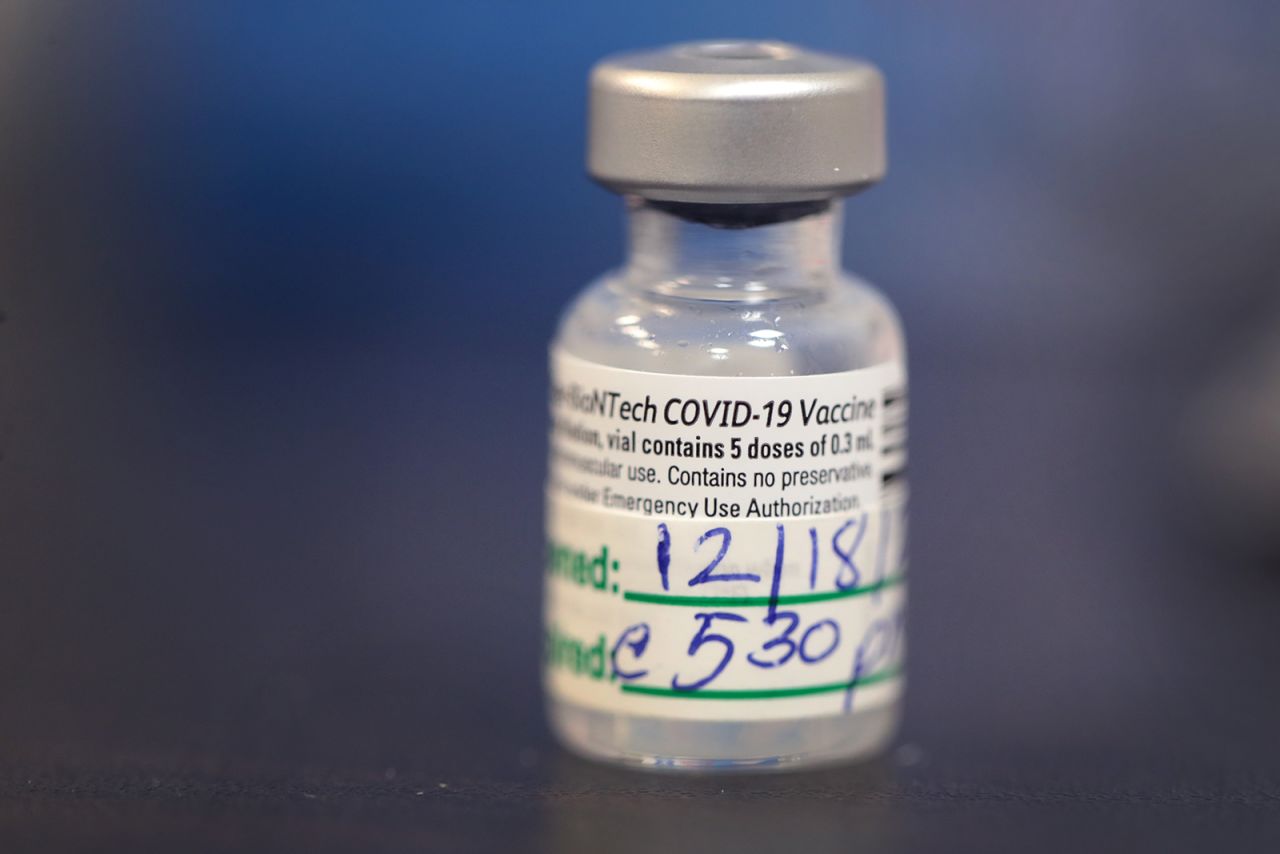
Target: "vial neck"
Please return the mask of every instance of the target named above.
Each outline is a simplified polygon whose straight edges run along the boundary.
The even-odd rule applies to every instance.
[[[841,202],[825,201],[762,205],[700,205],[667,203],[633,199],[629,201],[629,253],[625,279],[634,286],[668,295],[694,299],[761,300],[784,298],[824,289],[836,279],[839,263]]]

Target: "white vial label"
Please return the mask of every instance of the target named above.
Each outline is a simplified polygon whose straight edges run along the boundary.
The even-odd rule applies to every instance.
[[[552,357],[551,450],[548,485],[545,620],[545,673],[549,693],[563,702],[614,713],[695,720],[763,720],[843,714],[892,702],[901,691],[904,650],[906,397],[904,368],[895,362],[842,373],[770,378],[734,378],[657,374],[605,367],[557,351]]]

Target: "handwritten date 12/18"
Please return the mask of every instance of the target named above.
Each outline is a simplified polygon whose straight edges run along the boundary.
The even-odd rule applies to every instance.
[[[864,560],[859,553],[866,535],[869,517],[868,513],[863,512],[847,519],[837,527],[826,543],[822,543],[817,526],[809,526],[806,531],[808,567],[808,589],[813,592],[818,586],[824,544],[829,550],[829,557],[835,557],[836,569],[833,581],[836,590],[847,590],[859,586],[865,577],[859,562]],[[714,527],[697,537],[693,551],[700,552],[705,542],[714,541],[718,547],[710,561],[687,581],[688,588],[714,582],[758,582],[762,580],[757,572],[716,572],[717,568],[728,554],[732,540],[732,531],[726,527]],[[667,523],[658,523],[657,530],[656,565],[663,591],[671,590],[672,536]],[[887,561],[886,549],[892,510],[884,507],[880,512],[880,527],[879,546],[876,550],[874,582],[883,580]],[[777,548],[774,556],[770,595],[777,595],[780,582],[787,537],[785,525],[777,524]]]

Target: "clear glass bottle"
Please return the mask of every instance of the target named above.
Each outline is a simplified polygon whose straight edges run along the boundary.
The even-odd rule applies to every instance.
[[[795,187],[759,191],[759,168],[754,173],[755,188],[745,194],[727,191],[728,180],[702,194],[696,186],[679,192],[645,187],[643,180],[620,180],[595,158],[592,175],[615,189],[627,190],[629,249],[625,264],[590,285],[564,313],[552,349],[597,365],[651,374],[702,377],[796,377],[846,372],[906,360],[902,328],[893,307],[876,289],[841,270],[841,205],[850,187],[828,177],[831,187],[802,186],[804,175],[794,174]],[[685,720],[590,707],[551,694],[548,701],[549,722],[560,739],[573,750],[592,757],[652,767],[700,769],[750,769],[792,767],[858,759],[880,752],[893,736],[899,716],[898,701],[848,713],[786,720],[733,719]],[[808,53],[777,43],[716,43],[669,48],[660,60],[618,59],[596,77],[597,89],[611,85],[615,68],[686,72],[692,64],[696,73],[727,74],[777,78],[776,59],[798,59],[803,74]],[[598,123],[615,120],[618,109],[593,93],[593,147],[605,132]],[[882,127],[858,128],[863,140],[883,135]],[[874,164],[854,184],[862,186],[879,176]],[[879,99],[878,76],[872,77],[872,100]]]
[[[742,227],[742,207],[725,206],[732,227],[716,221],[714,206],[651,203],[629,198],[629,253],[625,267],[594,282],[565,312],[553,345],[579,358],[620,368],[668,374],[766,377],[832,373],[906,359],[901,325],[889,301],[870,285],[840,269],[840,201],[801,205],[759,205],[748,217],[782,222]],[[896,704],[840,716],[779,722],[729,721],[708,722],[645,718],[581,708],[552,700],[549,717],[560,739],[581,752],[606,759],[675,767],[761,767],[854,760],[880,752],[893,736],[900,712]]]

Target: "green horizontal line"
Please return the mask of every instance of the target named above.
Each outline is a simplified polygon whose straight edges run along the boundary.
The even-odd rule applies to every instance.
[[[725,597],[707,596],[690,596],[633,592],[624,592],[624,600],[646,603],[679,606],[757,607],[770,605],[773,600],[768,596]],[[889,578],[864,586],[832,591],[778,596],[777,605],[794,605],[842,599],[876,592],[904,581],[904,576]]]
[[[817,685],[769,689],[721,690],[705,690],[685,691],[662,687],[633,684],[622,684],[621,689],[625,692],[666,697],[677,697],[690,699],[749,700],[783,698],[844,691],[896,678],[902,672],[897,668],[890,668],[855,680]]]

